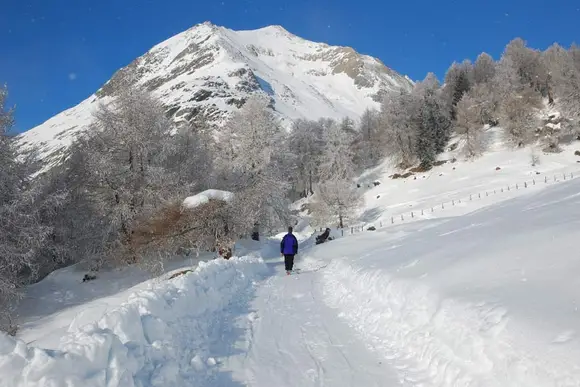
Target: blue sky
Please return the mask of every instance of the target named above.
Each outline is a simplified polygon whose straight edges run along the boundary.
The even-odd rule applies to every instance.
[[[580,41],[580,3],[576,0],[439,0],[408,0],[393,2],[386,0],[179,0],[3,0],[0,14],[0,83],[8,83],[11,104],[16,104],[17,131],[23,131],[78,103],[95,91],[119,68],[129,63],[157,43],[196,24],[207,20],[232,29],[253,29],[276,23],[305,39],[355,47],[357,51],[378,57],[388,66],[415,79],[421,79],[431,70],[441,78],[451,62],[475,57],[484,50],[497,58],[508,41],[517,36],[524,38],[531,47],[543,49],[556,41],[567,47],[574,41]]]

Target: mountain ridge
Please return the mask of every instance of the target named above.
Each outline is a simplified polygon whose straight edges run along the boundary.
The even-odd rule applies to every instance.
[[[196,25],[155,45],[148,51],[120,69],[93,94],[77,105],[58,114],[17,137],[22,151],[38,147],[42,159],[55,162],[77,135],[88,127],[92,121],[92,113],[100,102],[108,103],[120,88],[135,84],[142,86],[160,98],[169,116],[176,122],[204,122],[220,127],[233,111],[241,107],[250,95],[257,93],[268,95],[272,101],[272,107],[284,126],[288,127],[293,120],[300,118],[315,119],[323,117],[339,118],[346,117],[357,119],[366,108],[378,107],[381,100],[391,92],[413,87],[410,79],[385,66],[381,61],[371,56],[358,53],[353,48],[309,41],[291,33],[278,24],[252,30],[232,30],[207,21]]]

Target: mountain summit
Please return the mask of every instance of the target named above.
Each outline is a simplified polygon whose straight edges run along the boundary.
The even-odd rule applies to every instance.
[[[384,96],[400,89],[411,89],[412,81],[388,68],[378,59],[358,53],[350,47],[341,47],[308,41],[292,34],[280,26],[269,26],[255,30],[235,31],[206,22],[197,25],[155,46],[149,51],[118,71],[95,93],[78,105],[55,116],[44,123],[22,134],[19,139],[24,150],[31,146],[39,146],[42,157],[48,161],[56,157],[69,146],[75,135],[88,127],[92,120],[92,114],[99,102],[110,100],[120,88],[136,83],[143,86],[158,96],[167,108],[167,114],[177,121],[190,121],[203,120],[216,125],[222,124],[230,112],[242,106],[250,95],[257,92],[269,95],[276,113],[286,125],[296,118],[317,119],[321,117],[341,118],[347,116],[357,119],[367,107],[377,107]]]

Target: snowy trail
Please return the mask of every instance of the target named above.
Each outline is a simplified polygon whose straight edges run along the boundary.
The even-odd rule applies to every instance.
[[[320,285],[320,272],[313,268],[306,268],[299,259],[296,267],[303,267],[303,272],[288,277],[284,275],[282,262],[269,263],[275,272],[258,290],[251,307],[256,311],[240,324],[246,324],[245,351],[226,360],[224,367],[233,374],[234,379],[242,381],[249,386],[305,386],[395,386],[400,385],[393,369],[386,364],[382,358],[373,353],[354,335],[354,331],[338,318],[336,312],[323,303]]]

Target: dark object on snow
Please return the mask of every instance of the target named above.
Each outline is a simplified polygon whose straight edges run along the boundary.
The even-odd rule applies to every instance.
[[[357,183],[357,188],[361,188],[360,184]]]
[[[376,228],[373,226],[369,226],[371,227],[367,228],[367,231],[376,231]]]
[[[316,239],[315,244],[317,245],[326,242],[327,240],[329,241],[333,239],[333,238],[329,236],[330,234],[330,228],[326,228],[326,229],[323,234],[320,235],[316,237]]]
[[[501,170],[501,167],[496,167],[496,171]]]
[[[89,282],[87,281],[95,280],[97,278],[96,275],[89,274],[85,274],[83,280],[83,282]]]
[[[406,174],[402,174],[396,173],[390,176],[390,178],[395,179],[405,178],[409,177],[413,175],[413,173],[409,172],[404,173]]]
[[[169,277],[169,279],[173,279],[186,274],[193,271],[190,269],[186,269],[181,271],[180,271],[173,274]]]
[[[375,187],[381,184],[379,181],[374,181],[373,184]]]
[[[252,231],[251,238],[252,240],[259,241],[259,224],[257,223],[255,223]]]
[[[377,199],[380,198],[380,195],[376,195],[378,196],[376,197]]]
[[[218,250],[218,254],[223,258],[227,260],[229,260],[232,256],[232,249],[228,247],[220,247]]]
[[[574,154],[577,156],[580,156],[580,151],[578,150],[576,150]]]

